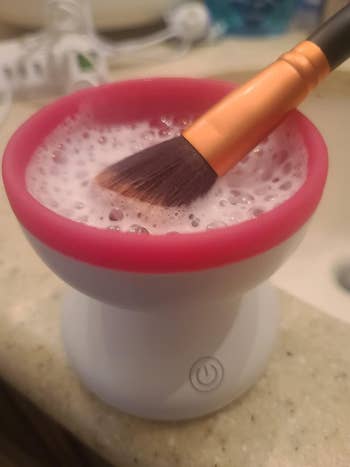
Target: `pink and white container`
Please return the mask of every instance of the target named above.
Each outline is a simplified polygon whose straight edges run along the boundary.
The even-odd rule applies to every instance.
[[[72,287],[64,300],[62,316],[63,338],[68,357],[85,386],[106,402],[126,412],[147,418],[173,420],[197,417],[220,409],[251,387],[264,370],[276,337],[278,326],[278,308],[273,290],[264,283],[294,250],[302,239],[307,222],[315,210],[321,197],[327,174],[327,151],[324,141],[314,126],[299,112],[292,112],[293,123],[297,125],[308,153],[308,170],[306,182],[291,198],[276,208],[244,223],[216,230],[190,234],[149,236],[98,229],[61,217],[38,203],[28,192],[25,182],[26,167],[34,152],[50,132],[68,117],[87,109],[100,123],[126,123],[158,117],[164,114],[179,115],[202,112],[228,92],[233,85],[226,82],[190,79],[152,79],[116,83],[84,90],[61,99],[41,110],[19,128],[7,146],[3,162],[3,178],[10,203],[31,244],[46,264]]]

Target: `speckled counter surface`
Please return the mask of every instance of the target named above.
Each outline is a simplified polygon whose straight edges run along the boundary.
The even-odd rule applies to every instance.
[[[20,229],[10,210],[1,186],[0,194],[0,376],[24,394],[37,405],[117,467],[350,467],[350,326],[327,316],[292,297],[281,292],[282,318],[280,339],[264,376],[253,389],[238,401],[213,416],[186,423],[153,423],[130,417],[104,405],[82,387],[66,361],[60,337],[60,300],[65,286],[39,260],[26,242]],[[9,135],[39,104],[27,104],[15,105],[6,124],[0,131],[0,154]]]

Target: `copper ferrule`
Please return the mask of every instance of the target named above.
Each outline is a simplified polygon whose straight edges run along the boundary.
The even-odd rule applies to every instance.
[[[324,54],[318,46],[309,41],[303,41],[290,51],[284,54],[275,62],[263,70],[252,79],[232,92],[184,131],[183,135],[197,150],[204,157],[219,176],[224,174],[260,142],[283,118],[289,111],[297,107],[314,87],[330,72],[330,67]]]

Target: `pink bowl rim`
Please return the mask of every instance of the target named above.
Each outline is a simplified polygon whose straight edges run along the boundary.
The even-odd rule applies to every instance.
[[[204,232],[168,235],[140,235],[118,232],[91,227],[63,217],[46,208],[33,198],[26,189],[24,177],[26,167],[18,163],[34,148],[25,148],[23,144],[51,114],[59,112],[68,117],[74,107],[91,93],[107,93],[117,87],[121,90],[138,86],[155,86],[168,83],[181,87],[196,83],[202,86],[219,87],[228,92],[234,84],[226,81],[190,78],[153,78],[112,83],[94,88],[89,88],[59,99],[40,110],[27,120],[14,134],[6,147],[3,162],[3,178],[7,194],[13,210],[22,226],[45,245],[65,255],[80,261],[105,268],[142,273],[166,273],[185,272],[208,269],[247,259],[271,249],[284,241],[304,225],[313,213],[319,203],[325,183],[328,169],[328,158],[326,145],[320,133],[312,123],[298,111],[292,111],[303,137],[308,153],[308,174],[304,184],[293,196],[281,205],[257,218],[233,226]]]

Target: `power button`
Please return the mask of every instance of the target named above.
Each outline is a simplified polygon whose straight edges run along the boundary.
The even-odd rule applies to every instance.
[[[192,366],[190,372],[190,381],[194,389],[201,392],[206,392],[214,390],[218,388],[222,382],[224,375],[224,370],[222,364],[216,358],[212,357],[202,357],[195,362]]]

